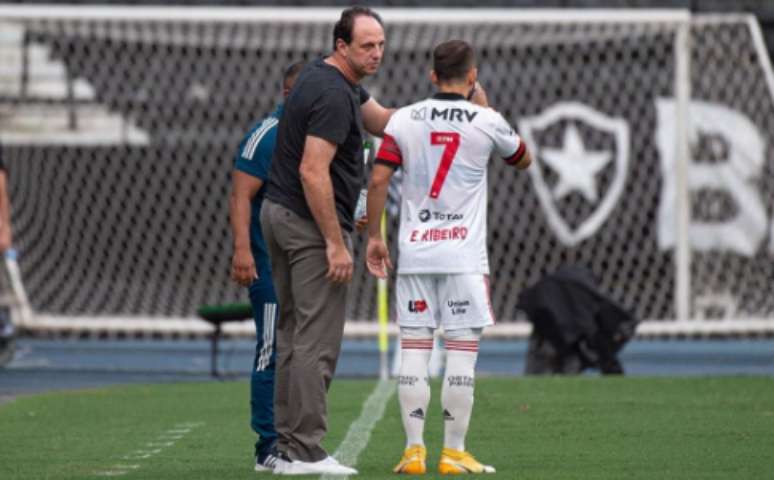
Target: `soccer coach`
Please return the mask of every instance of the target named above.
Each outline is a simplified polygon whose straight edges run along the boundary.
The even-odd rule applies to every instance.
[[[272,273],[280,310],[277,332],[277,354],[275,400],[275,425],[278,435],[278,448],[285,460],[278,463],[275,472],[282,474],[355,474],[354,469],[341,465],[322,448],[321,442],[327,430],[327,394],[340,352],[344,323],[346,295],[353,270],[351,234],[354,222],[353,216],[364,174],[362,158],[363,129],[380,136],[392,112],[381,106],[358,84],[363,78],[376,72],[383,57],[385,38],[381,18],[367,7],[350,7],[342,12],[333,32],[334,50],[330,56],[312,61],[301,72],[287,100],[278,128],[278,137],[260,220],[271,259]]]

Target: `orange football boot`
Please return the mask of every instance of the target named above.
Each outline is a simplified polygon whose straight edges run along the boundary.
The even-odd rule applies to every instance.
[[[448,448],[443,448],[439,465],[439,473],[444,475],[453,474],[486,473],[495,473],[495,468],[491,466],[480,463],[469,453],[465,451],[461,451]]]
[[[417,475],[426,474],[426,448],[421,445],[412,445],[406,448],[398,465],[393,470],[394,473],[402,474]]]

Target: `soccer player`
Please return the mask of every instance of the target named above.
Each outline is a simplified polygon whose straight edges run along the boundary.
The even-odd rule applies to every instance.
[[[433,97],[397,110],[388,122],[369,185],[367,209],[368,218],[379,218],[384,207],[390,179],[396,168],[404,169],[398,250],[399,260],[396,288],[397,318],[400,329],[402,356],[398,390],[403,424],[407,439],[403,457],[394,469],[396,473],[421,474],[426,472],[426,451],[423,436],[424,424],[431,393],[427,378],[435,328],[443,327],[447,356],[441,399],[445,423],[444,444],[439,466],[440,474],[493,473],[495,469],[476,460],[466,449],[465,440],[474,401],[474,372],[482,328],[495,323],[489,297],[489,270],[486,241],[487,171],[490,155],[495,152],[508,164],[520,169],[528,168],[531,160],[524,143],[500,114],[489,108],[485,93],[478,83],[474,52],[469,44],[453,39],[440,44],[434,49],[431,79],[439,91]],[[391,262],[377,221],[368,226],[367,267],[373,275],[384,278]]]
[[[278,308],[276,296],[272,281],[270,264],[260,224],[260,212],[276,140],[277,126],[284,107],[280,103],[273,113],[253,127],[241,142],[235,157],[230,204],[230,215],[234,248],[231,273],[232,279],[248,289],[256,328],[257,340],[251,378],[251,428],[260,436],[255,445],[256,471],[272,471],[277,458],[275,454],[277,435],[274,424],[275,332]],[[291,65],[284,72],[282,85],[283,97],[287,97],[304,63],[299,62]]]

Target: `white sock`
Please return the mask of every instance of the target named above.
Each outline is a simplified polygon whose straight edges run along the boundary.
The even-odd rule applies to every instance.
[[[465,451],[465,441],[474,402],[475,365],[477,360],[479,341],[475,335],[452,338],[447,337],[446,344],[446,367],[441,400],[444,418],[444,448],[449,448],[461,451]]]
[[[408,329],[401,327],[401,364],[398,381],[398,390],[402,419],[407,442],[405,446],[416,445],[424,445],[423,436],[425,420],[431,395],[428,374],[428,367],[433,345],[432,331],[428,329]]]

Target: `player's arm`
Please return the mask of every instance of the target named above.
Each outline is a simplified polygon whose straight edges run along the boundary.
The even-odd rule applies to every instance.
[[[367,209],[367,215],[369,218],[380,219],[386,203],[390,181],[394,172],[394,168],[381,164],[375,164],[372,170],[368,188]],[[368,235],[369,239],[377,239],[382,240],[381,226],[379,221],[375,221],[368,224]]]
[[[12,235],[10,211],[11,211],[7,185],[7,180],[6,171],[0,168],[0,252],[4,252],[11,247],[12,241]]]
[[[531,156],[523,141],[513,130],[499,113],[495,127],[496,132],[495,139],[498,151],[507,164],[514,166],[518,169],[522,170],[528,168],[531,163]],[[477,81],[468,96],[469,101],[482,107],[491,108],[488,101],[488,97],[484,87]]]
[[[390,134],[385,134],[381,147],[377,154],[369,183],[367,203],[367,217],[374,220],[368,223],[368,242],[366,256],[367,267],[370,273],[379,278],[386,278],[388,269],[393,269],[389,253],[381,233],[380,219],[386,203],[390,181],[396,168],[402,165],[402,156],[399,148],[394,138]]]
[[[495,112],[494,122],[491,126],[496,149],[498,153],[508,165],[513,166],[520,170],[526,169],[531,165],[532,161],[531,155],[524,141],[500,114]]]
[[[468,95],[468,100],[472,103],[487,108],[491,108],[489,104],[487,95],[485,90],[477,80],[475,84]]]
[[[368,222],[368,241],[366,257],[367,268],[371,274],[379,278],[386,278],[388,269],[393,269],[389,253],[381,233],[381,224],[380,219],[386,203],[390,180],[394,172],[394,168],[381,164],[374,164],[368,189],[367,208],[367,217],[375,220]]]
[[[370,97],[366,102],[361,105],[361,112],[363,120],[363,125],[366,130],[373,135],[380,137],[384,136],[384,130],[395,109],[385,108],[374,99]]]
[[[523,139],[520,139],[520,145],[512,156],[503,159],[508,165],[515,166],[518,170],[523,170],[527,168],[531,165],[532,161],[531,155],[524,142]]]
[[[326,253],[328,260],[329,270],[326,276],[334,282],[341,283],[350,281],[353,270],[353,260],[345,245],[335,207],[334,193],[330,173],[330,166],[337,149],[337,145],[325,139],[308,134],[305,141],[304,151],[299,170],[305,197],[312,214],[326,242]]]
[[[232,187],[231,191],[229,209],[233,243],[233,252],[231,271],[231,276],[234,281],[243,286],[248,286],[258,277],[255,262],[251,252],[250,241],[251,202],[263,184],[263,180],[257,177],[235,169],[232,173]]]

